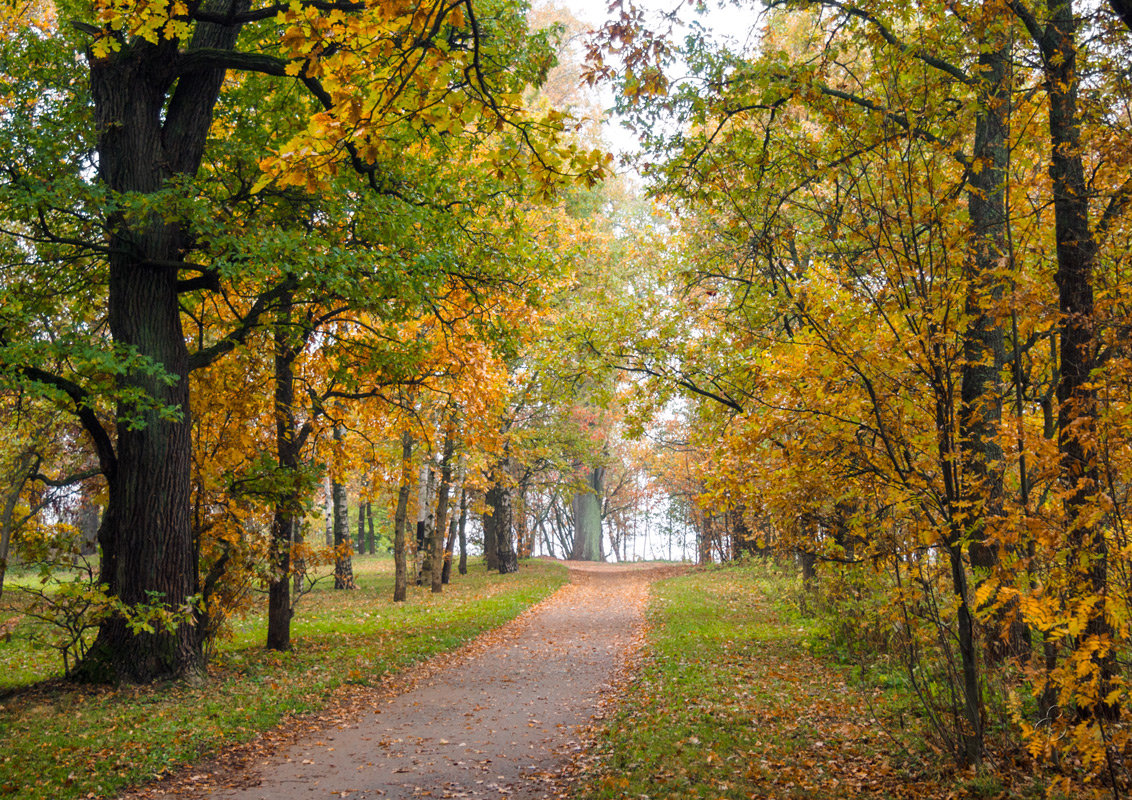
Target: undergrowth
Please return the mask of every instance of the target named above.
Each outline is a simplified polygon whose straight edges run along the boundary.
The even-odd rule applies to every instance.
[[[708,799],[873,797],[878,798],[997,798],[1011,800],[1046,797],[1042,776],[1031,773],[1028,764],[1001,763],[978,770],[956,770],[931,741],[899,662],[877,654],[871,657],[835,631],[853,621],[800,613],[801,588],[792,568],[758,563],[700,570],[655,584],[650,609],[650,642],[640,673],[623,693],[618,708],[596,734],[596,758],[573,791],[576,798]]]

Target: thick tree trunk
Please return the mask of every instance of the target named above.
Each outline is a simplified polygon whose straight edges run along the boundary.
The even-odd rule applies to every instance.
[[[600,466],[589,469],[586,474],[587,484],[585,489],[575,494],[572,503],[572,510],[575,528],[573,549],[571,555],[571,560],[596,561],[603,561],[601,549],[602,543],[601,506],[603,497],[605,468]]]
[[[335,474],[332,479],[332,493],[334,546],[337,551],[334,574],[335,578],[335,589],[347,590],[356,588],[353,574],[350,550],[352,546],[348,513],[348,499],[344,476]],[[345,434],[341,425],[334,425],[334,437],[336,442],[341,443]]]
[[[190,524],[190,476],[189,359],[181,324],[177,267],[186,246],[185,231],[157,210],[145,218],[118,212],[110,214],[108,324],[115,346],[138,359],[117,380],[126,397],[141,395],[147,402],[124,398],[117,409],[117,457],[108,477],[108,507],[98,536],[103,553],[102,582],[126,607],[159,601],[168,610],[182,612],[198,590],[198,552]],[[113,192],[149,195],[165,190],[171,180],[197,174],[224,74],[222,68],[178,73],[177,42],[148,43],[140,38],[126,43],[113,56],[90,60],[90,83],[98,135],[97,155],[100,180]],[[203,666],[202,644],[192,618],[152,633],[132,629],[120,614],[103,621],[96,640],[79,671],[84,678],[144,682],[159,678],[201,673]],[[240,28],[198,24],[191,47],[231,49]]]
[[[407,430],[401,433],[400,448],[401,470],[397,504],[395,513],[393,545],[395,568],[394,602],[400,602],[406,600],[407,590],[408,503],[412,482],[412,467],[413,437]]]
[[[486,568],[490,571],[499,569],[499,557],[496,530],[496,522],[492,515],[492,490],[489,489],[485,494],[484,501],[484,512],[482,516],[483,544]]]
[[[493,545],[496,567],[501,575],[516,572],[518,568],[516,553],[513,544],[511,491],[506,484],[507,462],[505,458],[492,469],[492,484],[485,496],[486,511],[484,516],[485,538],[485,550],[489,540]]]

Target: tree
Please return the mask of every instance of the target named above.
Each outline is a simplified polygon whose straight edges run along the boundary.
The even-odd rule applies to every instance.
[[[256,275],[255,263],[271,263],[268,250],[208,223],[225,217],[209,211],[199,184],[217,110],[247,79],[262,76],[264,86],[298,88],[317,112],[303,120],[303,130],[268,145],[264,179],[230,182],[232,203],[250,203],[271,182],[316,193],[338,173],[354,175],[355,198],[419,207],[456,209],[449,187],[473,183],[445,180],[440,171],[415,173],[405,154],[418,142],[429,152],[485,150],[498,173],[507,173],[516,153],[526,152],[542,192],[564,173],[598,176],[603,159],[558,146],[563,117],[555,112],[536,122],[523,116],[517,92],[542,71],[543,38],[525,38],[518,7],[501,3],[481,12],[470,3],[336,7],[211,0],[198,4],[135,7],[132,3],[100,2],[93,8],[63,7],[71,27],[22,28],[29,47],[41,36],[65,53],[59,63],[87,62],[89,102],[99,183],[81,194],[94,199],[90,219],[100,220],[76,237],[55,225],[75,204],[53,193],[51,178],[10,182],[24,199],[40,194],[18,235],[33,246],[68,247],[106,269],[104,305],[109,352],[113,354],[115,429],[108,432],[93,411],[100,391],[77,375],[48,373],[19,349],[27,342],[9,343],[7,359],[24,379],[67,398],[87,431],[108,483],[108,505],[100,532],[103,583],[128,607],[158,596],[170,611],[195,608],[200,587],[189,513],[189,375],[242,343],[277,303],[294,275]],[[118,615],[106,620],[82,670],[89,677],[141,681],[200,672],[203,659],[199,634],[190,620],[170,631],[136,632]],[[181,312],[186,299],[242,281],[255,298],[227,331],[211,331],[193,353],[188,348]],[[63,95],[41,90],[48,103],[62,95],[82,116],[87,99],[65,75]],[[311,273],[334,278],[317,266],[319,254],[309,252]],[[389,245],[388,235],[368,239],[376,247]],[[404,91],[410,74],[416,88]]]

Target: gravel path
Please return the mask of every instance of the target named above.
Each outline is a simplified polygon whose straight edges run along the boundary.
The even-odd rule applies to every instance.
[[[598,713],[601,696],[618,682],[642,634],[643,613],[650,581],[679,569],[668,565],[569,564],[571,582],[523,617],[480,639],[406,691],[388,698],[385,705],[338,727],[316,733],[226,779],[201,791],[172,795],[183,798],[222,798],[226,800],[306,800],[310,798],[507,798],[527,800],[552,796],[553,779],[579,748],[577,728]]]

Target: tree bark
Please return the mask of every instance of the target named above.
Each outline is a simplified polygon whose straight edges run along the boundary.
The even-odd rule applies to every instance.
[[[451,571],[455,545],[465,520],[466,506],[466,489],[462,485],[460,489],[459,514],[453,513],[449,525],[448,537],[445,545],[444,562],[442,573],[442,583],[446,584],[450,583]],[[461,574],[466,574],[466,564],[464,570]]]
[[[291,327],[291,297],[285,297],[273,333],[274,355],[274,408],[276,432],[276,454],[282,487],[274,505],[269,549],[270,577],[268,587],[268,611],[266,647],[271,650],[285,651],[291,648],[290,627],[292,616],[291,587],[291,551],[294,526],[301,509],[298,481],[300,463],[294,409],[294,361],[298,353]]]
[[[333,543],[337,553],[335,561],[335,589],[347,590],[356,588],[353,573],[350,552],[352,546],[348,513],[348,499],[344,476],[333,474],[332,481],[333,530],[334,539]],[[334,425],[334,440],[340,444],[345,436],[341,425]]]
[[[151,603],[155,597],[170,611],[183,611],[198,591],[198,544],[192,536],[190,513],[190,471],[189,358],[181,323],[177,265],[189,243],[183,224],[157,211],[143,217],[118,211],[107,219],[109,261],[108,324],[115,346],[138,357],[117,379],[124,396],[118,406],[116,462],[108,472],[108,505],[98,536],[103,555],[101,581],[126,607]],[[199,169],[225,69],[178,70],[178,42],[164,40],[154,44],[137,37],[108,58],[88,56],[97,135],[98,177],[114,193],[144,196],[162,192],[176,179],[194,177]],[[202,643],[193,618],[153,633],[132,630],[123,616],[114,615],[105,620],[77,673],[86,679],[146,682],[161,678],[201,674],[204,661]],[[188,49],[233,49],[241,27],[199,23]],[[223,6],[246,9],[247,0]]]
[[[407,430],[402,432],[400,442],[401,474],[395,515],[393,545],[395,567],[394,602],[403,602],[407,597],[407,549],[408,503],[412,481],[412,465],[413,437]]]
[[[976,86],[978,101],[972,158],[981,168],[970,171],[967,198],[971,229],[965,308],[969,321],[964,332],[964,357],[961,369],[961,400],[958,413],[959,443],[963,467],[960,490],[964,500],[963,524],[969,536],[968,555],[978,581],[987,578],[1003,557],[996,540],[988,534],[1002,516],[1003,488],[1005,465],[1000,441],[1003,398],[1000,376],[1006,359],[1003,324],[993,309],[1005,292],[1002,266],[1008,257],[1006,190],[1009,164],[1010,86],[1009,41],[1005,32],[983,35],[992,38],[979,54]],[[1028,632],[1014,608],[1003,608],[992,615],[987,630],[985,651],[992,664],[1011,656],[1026,659],[1030,648]],[[1002,7],[996,2],[984,2],[986,31],[1000,30],[996,17]]]
[[[376,539],[373,512],[373,501],[367,501],[365,505],[366,506],[367,532],[367,550],[370,555],[376,554]]]
[[[493,503],[492,489],[488,489],[484,497],[484,512],[482,516],[483,544],[486,568],[490,571],[499,569],[499,558],[495,519],[492,515]]]
[[[601,547],[602,543],[601,506],[604,487],[605,467],[598,466],[588,470],[586,476],[586,489],[575,493],[572,503],[575,530],[573,549],[571,555],[571,560],[602,561]]]
[[[452,459],[455,447],[454,432],[451,425],[446,431],[442,455],[440,482],[438,492],[437,505],[431,541],[431,572],[430,577],[432,594],[442,592],[445,560],[445,537],[447,524],[448,504],[452,481]]]
[[[505,460],[496,465],[492,472],[492,485],[486,493],[485,502],[487,509],[484,516],[485,538],[485,550],[488,546],[489,532],[495,555],[496,567],[501,575],[516,572],[518,568],[516,553],[512,541],[512,510],[510,490],[506,483],[506,471],[507,461]]]
[[[466,533],[467,511],[467,490],[465,486],[461,493],[460,516],[458,532],[459,552],[459,558],[458,569],[460,575],[467,575],[467,542]]]
[[[433,467],[433,453],[427,452],[422,460],[419,484],[416,547],[416,585],[423,586],[427,578],[431,584],[433,544],[435,530],[435,509],[434,500],[436,493],[436,473]]]
[[[1085,175],[1080,138],[1080,115],[1077,105],[1079,81],[1076,38],[1077,21],[1071,0],[1047,0],[1050,21],[1041,43],[1050,103],[1049,118],[1057,262],[1056,281],[1059,291],[1060,379],[1057,387],[1060,466],[1059,481],[1065,493],[1064,503],[1071,567],[1080,583],[1075,591],[1102,598],[1107,588],[1107,543],[1102,526],[1087,519],[1099,482],[1096,454],[1096,392],[1089,380],[1096,363],[1093,275],[1097,247],[1089,222],[1089,188]],[[1098,701],[1078,709],[1079,714],[1116,718],[1120,708],[1105,702],[1115,671],[1112,652],[1102,649],[1092,656],[1098,673]],[[1113,638],[1102,602],[1094,606],[1078,646],[1087,646]]]

